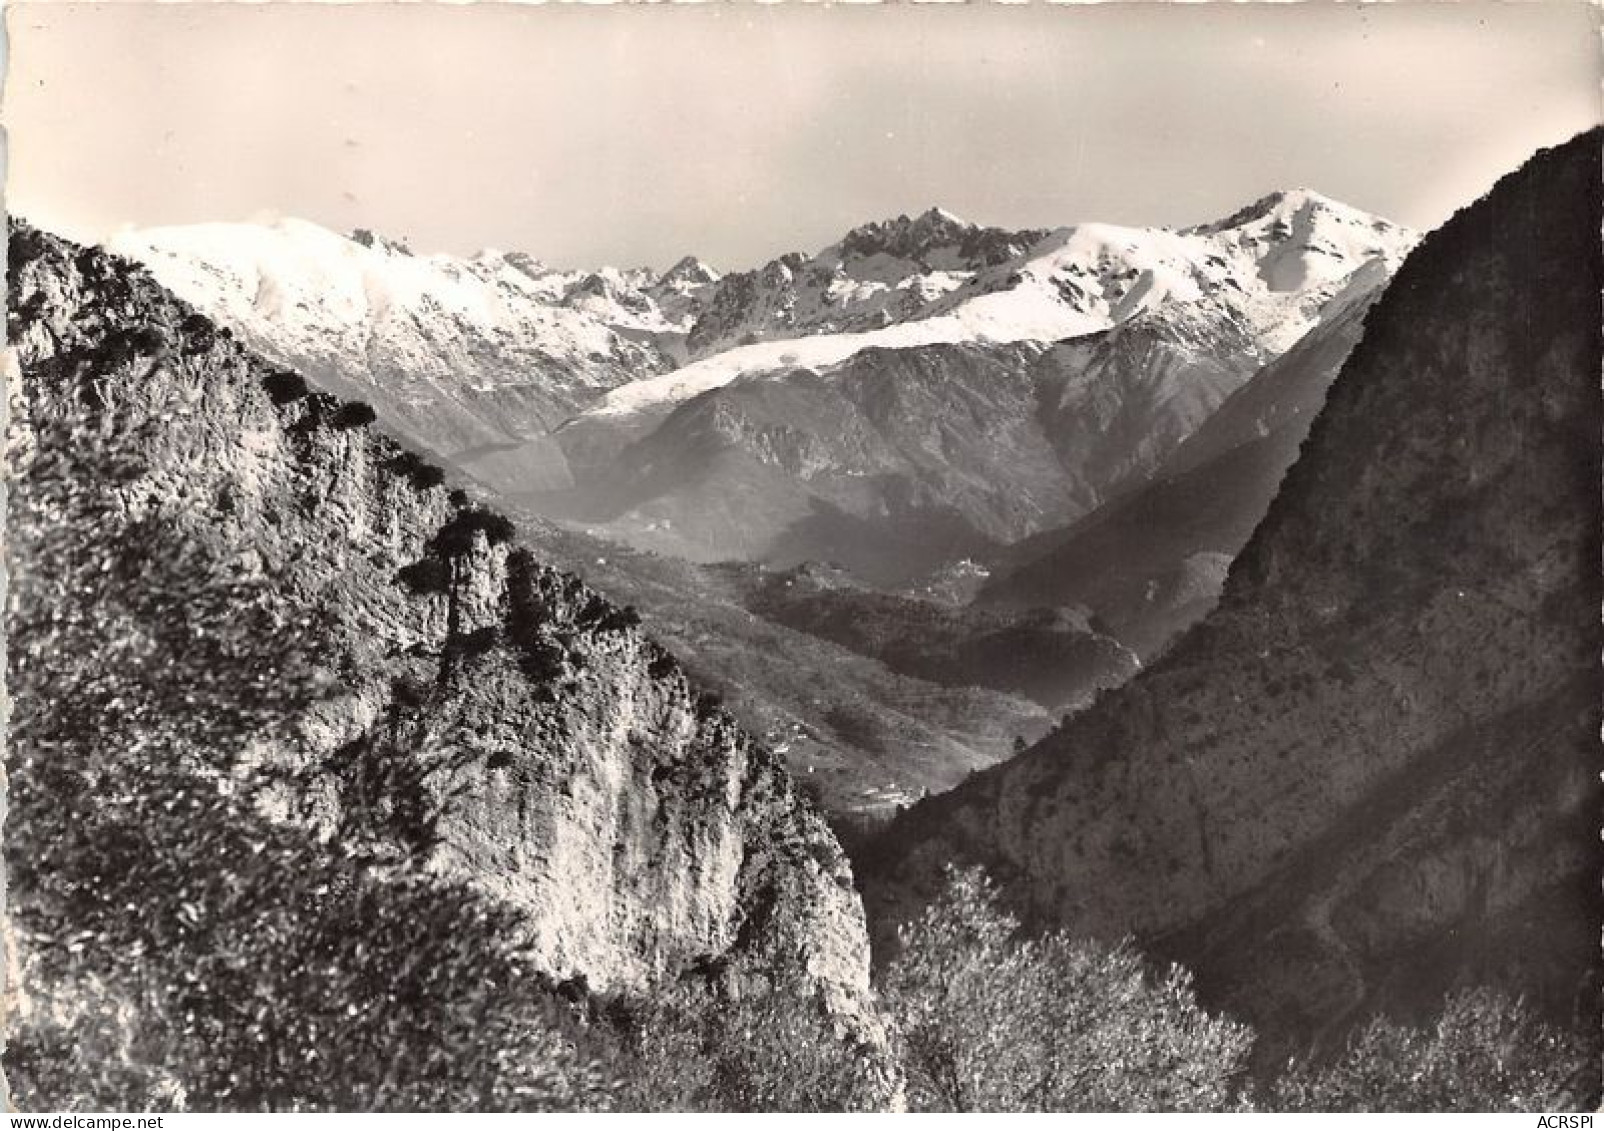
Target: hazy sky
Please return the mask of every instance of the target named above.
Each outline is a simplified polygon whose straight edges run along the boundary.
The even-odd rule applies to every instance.
[[[9,61],[5,98],[11,210],[81,238],[99,239],[120,226],[298,215],[341,230],[370,226],[425,250],[521,249],[556,265],[667,264],[689,250],[723,267],[751,266],[788,249],[815,250],[860,221],[941,205],[980,223],[1042,227],[1093,219],[1136,224],[1189,224],[1220,216],[1273,188],[1304,185],[1417,227],[1432,227],[1539,146],[1558,142],[1600,119],[1599,40],[1592,12],[1579,2],[1336,4],[1002,6],[998,5],[539,7],[522,5],[29,3],[8,5]]]

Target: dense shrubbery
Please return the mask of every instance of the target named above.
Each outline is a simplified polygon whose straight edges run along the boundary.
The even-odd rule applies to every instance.
[[[1291,1064],[1275,1079],[1250,1081],[1246,1069],[1254,1035],[1247,1027],[1199,1009],[1186,974],[1177,967],[1156,978],[1128,945],[1104,946],[1056,934],[1026,940],[981,872],[951,870],[944,894],[900,934],[900,953],[881,978],[880,995],[913,1110],[1446,1111],[1592,1110],[1599,1098],[1598,1038],[1565,1032],[1539,1020],[1524,1004],[1484,988],[1450,995],[1437,1019],[1420,1027],[1377,1017],[1330,1061]]]
[[[397,571],[397,580],[411,592],[415,594],[446,593],[450,586],[451,573],[449,564],[442,559],[430,556],[404,566]]]
[[[512,539],[516,532],[514,524],[504,516],[488,510],[471,507],[458,511],[436,534],[428,547],[431,553],[448,560],[460,557],[471,550],[475,534],[483,534],[490,545],[504,544]]]
[[[443,469],[427,462],[411,451],[403,451],[388,462],[389,469],[406,477],[418,490],[428,490],[441,485],[446,481],[446,475]]]
[[[1295,1065],[1267,1091],[1262,1103],[1272,1110],[1345,1112],[1520,1111],[1593,1110],[1599,1095],[1598,1053],[1582,1041],[1536,1019],[1520,1002],[1485,989],[1460,992],[1449,998],[1441,1015],[1430,1026],[1414,1027],[1379,1018],[1353,1037],[1342,1054],[1328,1066]]]
[[[840,1112],[884,1109],[893,1084],[883,1055],[854,1038],[802,989],[772,989],[731,998],[703,989],[683,987],[624,1013],[617,1023],[619,1053],[614,1062],[623,1080],[617,1099],[620,1109],[635,1110]]]
[[[365,427],[377,421],[377,414],[369,404],[359,401],[349,401],[341,404],[331,419],[331,424],[337,429],[349,429]]]
[[[1185,973],[1176,968],[1160,979],[1150,978],[1139,955],[1126,945],[1106,947],[1055,934],[1033,940],[1022,937],[1018,924],[1001,906],[995,888],[978,872],[951,872],[945,894],[899,935],[900,951],[880,987],[906,1075],[909,1107],[927,1111],[1218,1110],[1233,1107],[1253,1036],[1245,1026],[1207,1014],[1197,1005]]]
[[[308,395],[309,389],[303,377],[291,370],[284,369],[270,371],[264,379],[264,386],[272,402],[277,405],[287,405]]]
[[[506,544],[516,534],[514,524],[503,515],[476,507],[458,510],[436,533],[430,541],[422,558],[398,569],[395,580],[414,594],[445,594],[451,591],[456,563],[473,549],[475,535],[482,534],[490,545]]]

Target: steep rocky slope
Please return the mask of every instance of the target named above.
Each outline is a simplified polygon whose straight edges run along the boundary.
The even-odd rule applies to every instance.
[[[433,866],[470,881],[528,914],[536,966],[557,977],[582,975],[592,987],[629,990],[696,969],[802,976],[839,1009],[854,1013],[867,994],[867,948],[849,871],[824,823],[797,795],[775,757],[690,686],[675,660],[635,628],[636,618],[516,545],[509,522],[441,485],[439,473],[370,428],[372,414],[307,390],[297,375],[264,362],[167,293],[133,264],[16,224],[10,232],[11,330],[21,361],[22,436],[55,422],[78,421],[90,432],[113,415],[153,415],[162,425],[140,457],[149,471],[135,483],[86,485],[116,495],[129,517],[163,514],[198,544],[287,581],[277,598],[279,617],[323,625],[318,652],[332,693],[298,722],[299,742],[270,756],[310,765],[382,730],[395,710],[425,704],[420,749],[442,761],[430,789],[448,805]]]
[[[1148,482],[1112,499],[1069,527],[1048,531],[1007,547],[993,562],[994,572],[975,597],[980,605],[1024,608],[1069,606],[1091,610],[1123,642],[1147,661],[1214,607],[1230,564],[1268,508],[1342,364],[1360,336],[1365,313],[1386,287],[1387,274],[1378,268],[1354,279],[1313,330],[1233,393],[1165,458]]]
[[[1376,307],[1269,513],[1232,568],[1219,608],[1154,666],[1024,754],[909,812],[880,844],[866,883],[880,924],[888,926],[928,892],[948,860],[977,860],[992,868],[1030,919],[1103,936],[1134,932],[1162,953],[1195,965],[1204,989],[1283,1041],[1325,1036],[1378,1008],[1406,1011],[1459,982],[1495,981],[1527,992],[1559,1014],[1581,1006],[1596,1032],[1598,887],[1599,580],[1600,134],[1596,131],[1534,159],[1421,243]]]

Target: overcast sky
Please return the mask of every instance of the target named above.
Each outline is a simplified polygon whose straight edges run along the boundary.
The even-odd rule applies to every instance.
[[[1092,219],[1134,224],[1189,224],[1220,216],[1273,188],[1304,185],[1414,226],[1431,228],[1539,146],[1558,142],[1599,120],[1599,39],[1588,7],[1564,0],[1528,4],[1426,3],[1306,4],[1027,6],[1004,5],[540,7],[518,5],[8,4],[9,208],[79,238],[100,239],[120,226],[297,215],[343,231],[362,225],[408,239],[416,250],[520,249],[556,265],[666,264],[691,251],[725,268],[754,265],[789,249],[816,250],[858,222],[941,205],[979,223],[1041,227]]]

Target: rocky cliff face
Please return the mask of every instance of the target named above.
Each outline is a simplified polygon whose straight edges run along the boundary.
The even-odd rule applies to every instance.
[[[850,872],[825,825],[796,795],[778,760],[689,685],[674,659],[640,633],[634,613],[611,606],[575,578],[548,570],[517,544],[511,524],[442,485],[440,473],[370,428],[371,414],[307,391],[297,376],[263,361],[164,291],[135,265],[19,225],[11,233],[11,328],[22,366],[23,430],[51,421],[136,411],[160,414],[165,428],[142,456],[151,470],[138,487],[95,486],[123,493],[128,514],[168,513],[195,539],[290,580],[281,596],[285,617],[326,619],[321,657],[334,694],[299,722],[299,744],[274,756],[309,762],[379,731],[394,708],[427,699],[416,747],[445,767],[430,786],[449,805],[435,866],[463,876],[530,914],[536,963],[555,976],[583,975],[595,988],[636,989],[690,971],[802,975],[843,1012],[855,1013],[867,994],[867,946]]]
[[[1595,132],[1535,158],[1421,244],[1377,306],[1269,513],[1233,567],[1219,608],[1153,667],[1023,755],[912,811],[893,827],[868,878],[873,910],[888,924],[924,894],[947,860],[977,860],[994,869],[1031,920],[1104,936],[1133,931],[1158,951],[1196,966],[1205,989],[1281,1039],[1326,1035],[1380,1007],[1405,1010],[1460,982],[1497,981],[1529,991],[1557,1011],[1598,1004],[1584,989],[1598,967],[1599,498],[1600,136]]]

